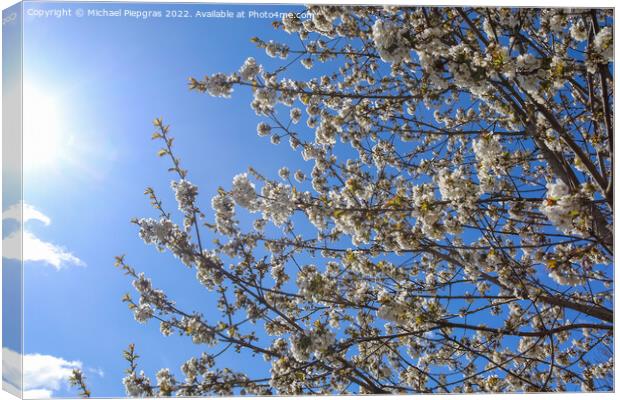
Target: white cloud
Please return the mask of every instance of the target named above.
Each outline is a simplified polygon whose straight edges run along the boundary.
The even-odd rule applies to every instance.
[[[26,354],[23,358],[23,398],[33,399],[48,398],[52,397],[54,392],[60,389],[62,385],[68,384],[68,379],[75,368],[82,369],[82,362],[78,361],[68,361],[61,358],[49,355],[35,354]],[[20,386],[20,368],[21,358],[19,353],[7,348],[3,348],[3,384],[14,387],[17,391]]]
[[[33,354],[26,354],[24,357],[24,397],[32,398],[27,394],[37,394],[33,391],[47,391],[51,392],[60,389],[61,383],[66,383],[74,368],[82,368],[82,363],[79,361],[69,361],[49,355]]]
[[[11,219],[19,221],[21,213],[23,211],[23,217],[24,223],[32,220],[36,220],[41,222],[46,226],[50,225],[51,221],[49,217],[45,215],[41,212],[31,205],[23,203],[23,207],[20,211],[20,204],[15,204],[11,206],[3,212],[2,220]]]
[[[38,261],[47,263],[58,269],[68,265],[85,266],[84,262],[62,247],[52,243],[41,240],[25,228],[22,235],[23,243],[20,247],[20,236],[21,230],[18,229],[3,239],[3,257],[16,260],[20,260],[22,256],[21,252],[23,247],[23,261]],[[32,206],[27,204],[23,204],[23,216],[24,224],[29,221],[35,220],[41,222],[47,226],[51,224],[51,219],[47,216]],[[3,220],[9,219],[19,221],[21,212],[19,204],[15,204],[3,212]]]
[[[85,266],[84,262],[72,254],[61,247],[48,242],[42,241],[29,231],[24,231],[23,236],[23,256],[24,262],[29,261],[39,261],[47,263],[59,269],[67,265]],[[20,259],[19,246],[19,230],[12,233],[7,237],[3,241],[4,252],[3,257],[18,260]]]
[[[7,348],[2,348],[2,373],[3,389],[12,394],[20,397],[22,384],[21,383],[21,357],[19,353]]]

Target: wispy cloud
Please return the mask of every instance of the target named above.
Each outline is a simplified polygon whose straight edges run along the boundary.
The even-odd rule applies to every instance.
[[[49,398],[53,396],[54,392],[60,389],[62,385],[66,385],[73,369],[82,367],[82,361],[68,361],[61,358],[49,355],[35,354],[26,354],[23,358],[23,397],[28,399],[43,398]],[[19,353],[7,348],[3,348],[3,383],[8,386],[12,386],[17,390],[21,385],[20,368],[21,358]]]
[[[99,368],[93,368],[89,367],[87,370],[89,374],[93,375],[97,375],[102,378],[105,376],[103,369]]]
[[[11,206],[4,211],[2,219],[11,219],[19,221],[21,212],[23,212],[23,217],[24,223],[32,220],[36,220],[41,222],[46,226],[50,225],[51,221],[49,217],[45,215],[34,207],[28,204],[24,204],[21,208],[19,203]]]
[[[79,266],[85,266],[84,262],[63,247],[40,239],[27,229],[24,229],[22,238],[23,240],[23,261],[43,262],[53,266],[57,269],[70,265]],[[23,204],[22,211],[19,204],[15,204],[3,212],[3,220],[14,220],[19,221],[23,209],[23,218],[24,224],[30,221],[37,221],[41,222],[46,226],[51,225],[51,219],[43,213],[32,206],[28,204]],[[20,231],[18,228],[3,239],[3,257],[18,260],[22,257],[20,245]]]
[[[24,262],[28,261],[35,262],[39,261],[49,264],[58,269],[68,265],[82,266],[86,265],[83,261],[61,247],[49,242],[42,241],[29,231],[24,231],[23,238],[23,256]],[[12,233],[2,241],[5,249],[4,257],[19,260],[20,256],[19,251],[19,230]]]

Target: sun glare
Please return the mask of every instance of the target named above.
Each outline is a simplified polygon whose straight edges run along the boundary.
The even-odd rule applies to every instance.
[[[24,169],[31,169],[51,166],[58,161],[62,149],[61,136],[61,119],[59,106],[53,95],[47,93],[31,84],[27,84],[24,88],[23,99],[24,116],[23,139]]]

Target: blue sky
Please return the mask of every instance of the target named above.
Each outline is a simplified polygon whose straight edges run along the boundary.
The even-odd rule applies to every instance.
[[[208,313],[211,305],[208,294],[195,280],[194,271],[186,269],[169,256],[143,244],[130,218],[156,216],[143,193],[145,186],[153,186],[171,210],[176,206],[168,185],[173,176],[167,172],[167,161],[156,156],[158,144],[150,140],[153,118],[161,116],[172,126],[177,152],[190,172],[190,179],[202,189],[199,197],[203,208],[210,211],[210,199],[219,186],[229,187],[233,176],[251,166],[272,177],[284,163],[294,168],[300,162],[291,151],[282,151],[279,158],[267,157],[274,150],[268,139],[256,136],[256,125],[260,120],[249,107],[251,93],[243,89],[226,101],[187,90],[187,77],[237,70],[248,55],[258,55],[262,62],[267,59],[250,41],[251,36],[272,36],[271,19],[204,19],[64,18],[25,16],[24,25],[24,89],[41,103],[24,117],[31,120],[35,129],[49,130],[54,137],[48,148],[36,142],[24,154],[41,160],[32,163],[25,159],[24,200],[50,220],[36,217],[26,222],[25,230],[39,241],[53,245],[58,265],[45,261],[27,261],[24,270],[24,353],[48,355],[64,360],[64,369],[75,361],[81,362],[94,396],[124,396],[121,381],[126,364],[120,352],[135,341],[142,369],[151,374],[164,366],[176,369],[184,361],[208,349],[193,345],[188,338],[162,337],[157,324],[138,325],[120,297],[132,290],[129,279],[113,267],[113,256],[126,253],[128,262],[151,277],[155,286],[163,288],[182,306]],[[282,10],[284,6],[187,6],[188,10],[230,9]],[[92,4],[81,8],[168,9],[167,5]],[[25,3],[26,15],[29,9],[79,8],[71,3]],[[233,353],[220,361],[231,366],[246,359]],[[54,396],[72,395],[73,391],[61,383],[53,392]],[[258,359],[253,368],[266,368]]]

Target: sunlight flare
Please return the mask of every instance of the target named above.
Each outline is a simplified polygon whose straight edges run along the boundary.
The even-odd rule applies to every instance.
[[[52,95],[32,84],[24,85],[23,102],[24,121],[23,140],[24,168],[28,170],[52,166],[60,159],[63,148],[63,140],[67,142],[68,138],[63,139],[61,109],[58,100]]]

